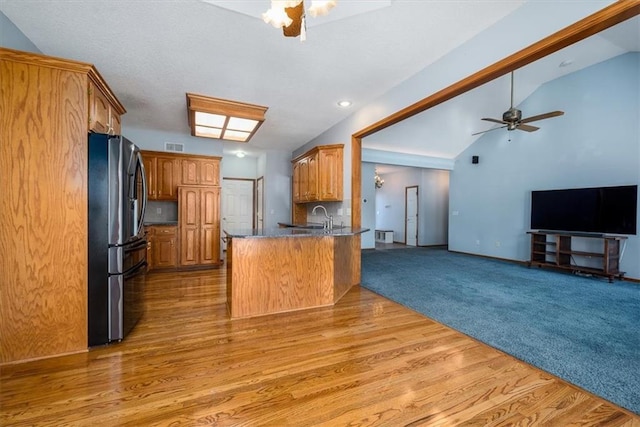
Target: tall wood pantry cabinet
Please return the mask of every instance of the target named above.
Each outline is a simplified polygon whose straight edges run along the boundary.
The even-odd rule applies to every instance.
[[[0,365],[84,351],[88,348],[87,312],[88,260],[88,132],[92,130],[116,132],[124,109],[93,65],[85,63],[9,49],[0,48],[0,127],[3,133],[0,148],[0,246],[2,250],[0,267]]]
[[[185,266],[201,266],[222,265],[220,254],[220,186],[180,186],[178,192],[180,243],[180,265]]]

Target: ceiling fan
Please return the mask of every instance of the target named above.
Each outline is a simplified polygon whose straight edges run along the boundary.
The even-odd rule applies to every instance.
[[[502,126],[472,134],[472,136],[499,129],[506,128],[510,131],[515,130],[520,130],[528,132],[533,132],[539,129],[539,127],[528,125],[527,123],[563,115],[564,111],[554,111],[522,119],[522,111],[513,107],[514,83],[514,74],[512,70],[511,75],[511,106],[507,111],[503,113],[502,120],[490,118],[482,118],[482,120],[504,125]]]

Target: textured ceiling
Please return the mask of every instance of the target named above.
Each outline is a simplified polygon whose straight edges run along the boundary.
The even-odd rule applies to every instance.
[[[263,22],[255,12],[269,7],[269,1],[125,0],[0,0],[0,10],[46,54],[94,63],[128,111],[123,120],[124,125],[188,134],[185,93],[189,92],[268,106],[265,122],[248,145],[240,146],[251,155],[266,149],[296,149],[512,12],[522,4],[524,0],[448,1],[389,1],[341,0],[332,12],[335,18],[308,27],[306,41],[283,37],[282,32]],[[487,128],[481,117],[499,117],[509,105],[509,84],[507,78],[502,78],[365,139],[364,146],[368,148],[448,158],[453,158],[475,140],[470,134]],[[516,72],[516,104],[547,80],[629,50],[638,50],[638,23],[636,19],[625,26],[591,38],[592,44],[583,43],[530,66]],[[353,107],[344,110],[336,105],[341,98],[353,101]],[[575,66],[561,69],[557,65],[568,57],[574,59]],[[239,144],[225,143],[225,152],[237,149]],[[395,136],[400,129],[404,134],[401,142]],[[381,3],[386,7],[372,8],[374,3]],[[529,116],[541,112],[524,112]]]
[[[254,17],[198,0],[81,1],[77,0],[1,0],[0,10],[46,54],[94,63],[128,111],[122,124],[189,134],[186,116],[185,93],[190,92],[268,106],[266,121],[248,145],[257,149],[274,148],[292,150],[306,143],[368,102],[378,97],[511,12],[524,2],[513,0],[479,1],[393,1],[390,6],[307,28],[307,41],[283,37],[282,32]],[[354,101],[351,109],[340,109],[336,103],[345,98]],[[332,13],[344,5],[363,1],[340,0]],[[265,11],[269,6],[269,0],[246,2],[261,4]]]
[[[481,136],[471,134],[500,126],[479,120],[483,117],[501,118],[510,105],[510,76],[506,75],[493,81],[366,138],[363,142],[363,148],[450,159],[454,158]],[[640,51],[640,17],[636,17],[575,44],[515,71],[514,76],[514,106],[520,104],[539,87],[546,82],[630,51]],[[549,105],[541,111],[522,111],[523,118],[556,110],[563,110],[561,105]],[[543,129],[545,121],[531,123]],[[559,66],[564,61],[570,61],[568,66]],[[398,135],[402,136],[400,141]]]

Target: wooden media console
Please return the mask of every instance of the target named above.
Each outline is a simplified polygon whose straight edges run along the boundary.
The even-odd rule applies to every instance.
[[[565,232],[555,231],[529,231],[531,238],[531,256],[528,264],[540,267],[551,267],[607,277],[611,283],[615,277],[622,278],[625,273],[620,271],[621,243],[628,237],[616,235]],[[573,243],[575,238],[594,239],[600,239],[602,244],[599,251],[581,250],[576,250]],[[593,260],[591,265],[587,265],[587,260]]]

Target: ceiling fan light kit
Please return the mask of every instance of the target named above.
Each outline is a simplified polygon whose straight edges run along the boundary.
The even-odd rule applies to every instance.
[[[301,41],[306,40],[306,32],[304,0],[272,0],[270,9],[263,13],[262,17],[265,23],[269,23],[276,28],[282,28],[284,36],[289,37],[295,37],[300,36]],[[330,10],[337,4],[336,0],[321,1],[313,0],[307,11],[312,17],[322,16],[327,15]]]
[[[473,136],[499,129],[507,128],[508,131],[516,130],[520,130],[528,132],[538,131],[539,127],[525,124],[531,122],[559,116],[563,115],[564,111],[554,111],[522,119],[522,111],[514,107],[514,73],[512,70],[511,75],[511,103],[509,109],[503,113],[502,120],[491,118],[482,118],[481,120],[502,124],[503,126],[471,134]]]

